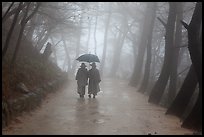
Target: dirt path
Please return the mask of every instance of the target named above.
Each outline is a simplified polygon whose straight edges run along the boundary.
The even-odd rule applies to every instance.
[[[16,119],[20,120],[12,124],[13,125],[2,130],[3,135],[10,134],[32,134],[37,135],[44,134],[42,135],[49,134],[59,135],[66,134],[136,134],[149,134],[147,133],[156,134],[189,134],[193,132],[191,131],[180,127],[180,123],[178,118],[173,116],[165,115],[165,109],[148,103],[148,98],[144,95],[135,91],[135,88],[127,86],[127,83],[120,81],[118,82],[106,79],[101,84],[101,88],[102,90],[94,100],[93,98],[89,99],[86,94],[85,99],[79,99],[79,98],[75,91],[76,87],[75,81],[71,81],[63,90],[49,95],[39,108],[30,113],[26,113]]]

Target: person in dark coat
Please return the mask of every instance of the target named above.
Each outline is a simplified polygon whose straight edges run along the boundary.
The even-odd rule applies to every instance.
[[[87,80],[88,82],[88,69],[87,71],[85,63],[81,63],[81,67],[80,65],[81,68],[79,68],[76,75],[77,85],[77,91],[80,96],[80,98],[83,98],[85,94],[85,88],[87,84],[88,86]]]
[[[99,70],[96,68],[96,64],[94,63],[91,64],[92,68],[88,71],[88,76],[89,80],[88,89],[89,98],[91,98],[91,94],[93,94],[93,98],[95,98],[95,97],[100,90],[99,84],[101,81]]]

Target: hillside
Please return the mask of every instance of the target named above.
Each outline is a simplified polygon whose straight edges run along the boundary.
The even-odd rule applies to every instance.
[[[27,40],[25,36],[23,36],[20,47],[18,55],[17,54],[16,64],[14,68],[10,69],[10,64],[11,58],[13,55],[14,50],[18,35],[17,36],[19,27],[18,25],[12,36],[7,53],[2,61],[2,91],[3,99],[7,99],[5,100],[17,98],[24,94],[23,92],[19,91],[18,87],[20,83],[25,85],[29,91],[31,91],[37,87],[39,87],[44,84],[50,81],[54,80],[58,77],[64,75],[60,68],[53,63],[49,60],[43,60],[42,55],[42,54],[37,51],[32,44],[32,42]],[[8,23],[3,24],[2,33],[2,45],[4,45],[5,40],[10,24],[9,20]]]

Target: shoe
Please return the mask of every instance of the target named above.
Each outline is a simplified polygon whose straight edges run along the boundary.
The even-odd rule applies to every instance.
[[[89,98],[91,98],[91,95],[88,95]]]

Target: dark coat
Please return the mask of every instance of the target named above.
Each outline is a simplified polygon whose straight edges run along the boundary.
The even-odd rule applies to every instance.
[[[75,80],[76,79],[77,80],[78,92],[79,93],[81,93],[82,88],[87,85],[88,77],[88,72],[86,68],[79,68],[77,72]]]
[[[97,94],[100,90],[99,84],[101,80],[99,70],[95,68],[93,68],[89,70],[88,75],[89,79],[88,90],[88,94],[92,94],[97,95]]]

